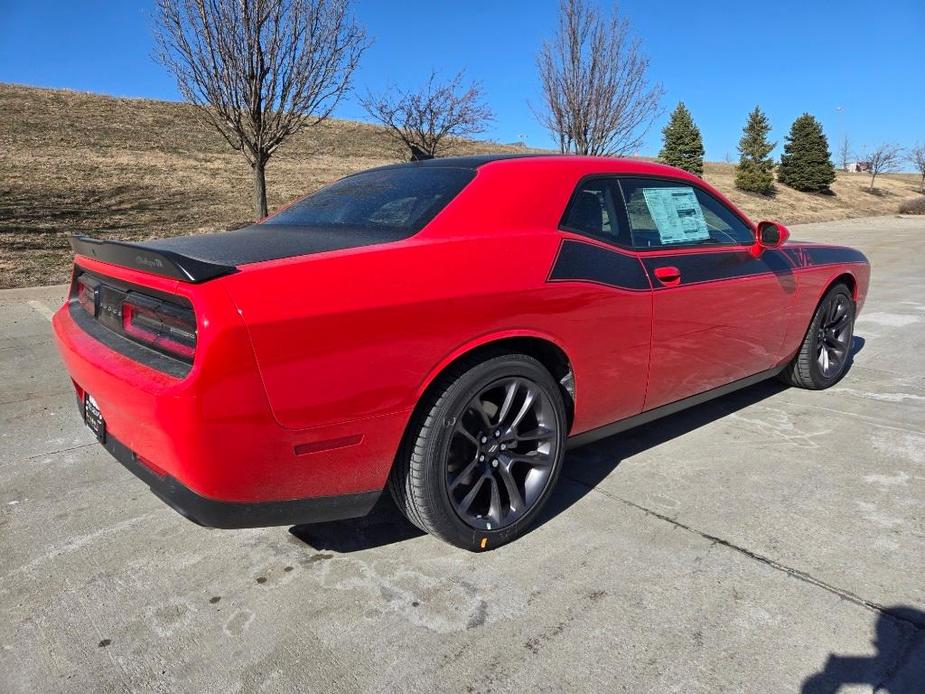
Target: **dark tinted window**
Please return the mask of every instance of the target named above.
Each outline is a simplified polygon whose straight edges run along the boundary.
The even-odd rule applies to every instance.
[[[654,248],[682,245],[703,245],[712,244],[733,245],[750,244],[754,242],[754,234],[751,227],[723,204],[699,188],[680,181],[636,179],[623,179],[621,183],[634,246],[640,248]]]
[[[620,194],[615,179],[591,179],[582,182],[572,196],[561,225],[564,228],[613,242],[628,241],[625,237],[621,239],[621,231],[616,212]]]
[[[473,177],[475,172],[470,169],[433,167],[408,167],[366,172],[347,177],[321,189],[266,220],[264,224],[331,227],[362,227],[389,228],[411,232],[421,230]]]

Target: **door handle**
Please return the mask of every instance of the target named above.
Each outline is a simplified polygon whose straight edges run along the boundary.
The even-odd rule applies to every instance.
[[[680,284],[681,278],[680,270],[676,267],[672,266],[662,266],[654,269],[654,274],[656,278],[662,285],[669,286],[676,286]]]

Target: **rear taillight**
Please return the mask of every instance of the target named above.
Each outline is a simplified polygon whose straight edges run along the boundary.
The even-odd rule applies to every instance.
[[[196,323],[193,311],[159,301],[131,292],[123,301],[121,307],[122,330],[125,335],[140,343],[191,363],[195,352],[197,333]]]
[[[70,307],[71,314],[85,330],[104,343],[128,356],[173,375],[185,375],[190,370],[177,362],[192,365],[197,344],[197,321],[192,304],[186,297],[124,282],[117,279],[92,273],[78,266],[71,286]],[[147,354],[124,341],[147,347],[160,355]],[[123,338],[123,343],[113,339],[113,335]],[[170,357],[173,361],[166,363],[163,357]]]
[[[76,297],[78,302],[85,311],[92,317],[96,317],[98,309],[99,295],[98,287],[100,283],[92,277],[83,274],[77,278]]]

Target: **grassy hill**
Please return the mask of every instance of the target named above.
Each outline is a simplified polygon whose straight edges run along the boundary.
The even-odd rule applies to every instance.
[[[250,170],[240,154],[231,150],[217,133],[196,121],[193,110],[184,104],[0,84],[0,288],[66,282],[71,256],[65,239],[69,233],[87,233],[124,240],[237,227],[252,219]],[[271,209],[347,173],[398,160],[399,154],[378,128],[355,122],[332,120],[297,135],[276,154],[267,168],[268,199]],[[784,188],[772,199],[734,191],[732,165],[707,163],[705,177],[755,217],[771,217],[789,223],[894,213],[901,201],[916,196],[917,176],[884,176],[876,194],[865,192],[868,176],[842,174],[833,186],[834,196],[807,195]],[[454,153],[520,151],[517,147],[485,142],[459,142]]]

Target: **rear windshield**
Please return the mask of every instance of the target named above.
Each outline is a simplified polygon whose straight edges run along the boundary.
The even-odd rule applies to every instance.
[[[329,227],[333,226],[387,228],[413,233],[421,229],[462,190],[474,176],[474,170],[445,167],[403,167],[362,173],[344,178],[309,195],[264,221],[264,224]]]

